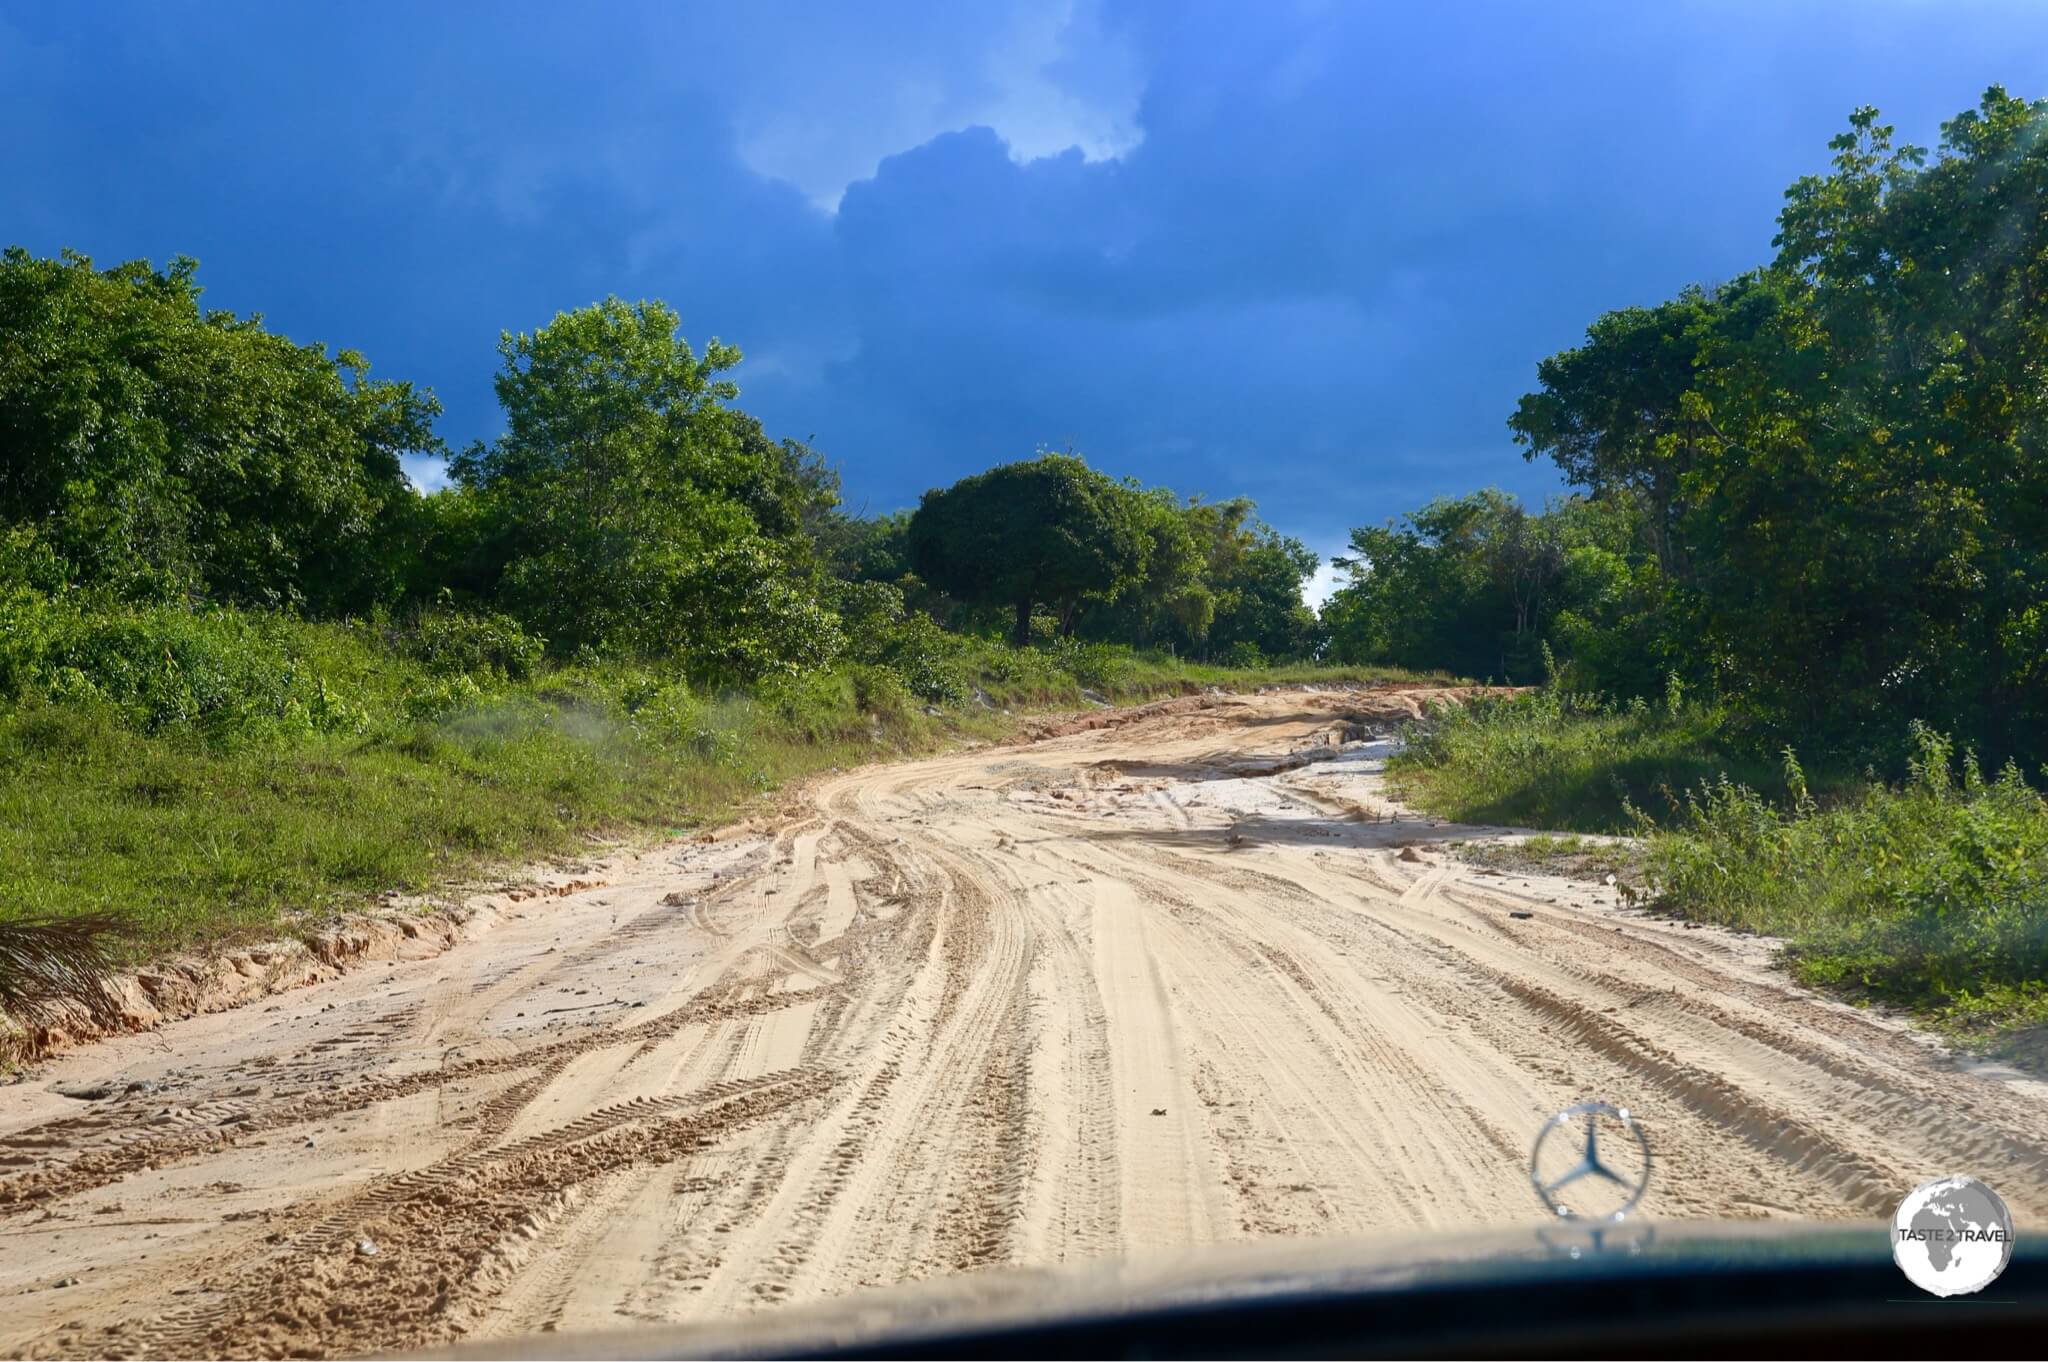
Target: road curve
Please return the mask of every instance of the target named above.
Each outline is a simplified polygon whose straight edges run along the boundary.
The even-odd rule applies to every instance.
[[[1443,847],[1473,832],[1402,814],[1382,794],[1369,736],[1430,697],[1428,690],[1195,697],[1073,724],[1049,737],[825,778],[772,833],[561,869],[566,896],[498,900],[502,925],[431,960],[391,966],[77,1053],[0,1096],[0,1346],[7,1355],[324,1355],[414,1347],[446,1339],[710,1318],[994,1264],[1041,1264],[1266,1237],[1534,1223],[1524,1158],[1543,1116],[1590,1095],[1625,1101],[1653,1134],[1659,1165],[1642,1209],[1652,1217],[1880,1218],[1919,1181],[1960,1170],[1993,1184],[2025,1227],[2048,1217],[2048,1104],[2038,1083],[1960,1069],[1904,1026],[1807,994],[1770,969],[1766,942],[1641,916],[1593,885],[1479,870]]]

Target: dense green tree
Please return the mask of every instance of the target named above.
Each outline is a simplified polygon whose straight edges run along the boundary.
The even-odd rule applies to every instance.
[[[1147,488],[1130,479],[1108,483],[1107,488],[1123,493],[1123,509],[1138,540],[1136,557],[1102,585],[1034,601],[1052,611],[1047,632],[1141,648],[1160,648],[1196,658],[1212,655],[1212,632],[1221,620],[1225,636],[1216,647],[1233,647],[1239,656],[1305,656],[1313,650],[1318,633],[1314,614],[1301,600],[1301,585],[1314,569],[1316,557],[1296,541],[1278,535],[1256,519],[1252,502],[1242,498],[1212,503],[1197,497],[1184,500],[1165,487]],[[909,514],[867,520],[842,519],[831,531],[834,573],[851,581],[887,581],[899,585],[906,605],[969,633],[992,627],[998,614],[1015,637],[1018,603],[971,586],[947,592],[912,570]]]
[[[439,408],[432,395],[401,382],[371,379],[360,354],[295,343],[264,330],[261,319],[201,309],[195,262],[182,257],[160,271],[139,260],[98,271],[80,254],[40,259],[17,247],[0,254],[0,522],[30,527],[67,563],[72,577],[134,595],[296,606],[330,614],[393,599],[404,585],[406,544],[417,499],[401,468],[400,455],[439,449],[431,427]]]
[[[922,579],[964,601],[1012,610],[1014,643],[1028,644],[1033,607],[1045,603],[1057,611],[1062,634],[1069,633],[1082,601],[1091,594],[1108,595],[1142,579],[1148,545],[1136,495],[1069,454],[1043,454],[1035,459],[999,466],[924,495],[906,530],[911,566]]]
[[[1679,669],[1707,675],[1764,722],[1865,747],[1917,717],[1978,739],[1990,755],[2048,748],[2048,467],[2048,306],[2048,104],[2018,100],[1997,87],[1946,126],[1936,155],[1896,144],[1873,110],[1859,110],[1835,142],[1831,171],[1801,179],[1788,192],[1772,263],[1719,289],[1602,317],[1582,347],[1547,361],[1509,424],[1530,455],[1553,458],[1571,481],[1600,493],[1629,492],[1645,510],[1661,581],[1629,569],[1627,595],[1658,617],[1653,629]],[[1575,644],[1613,652],[1582,629]]]
[[[826,557],[835,576],[848,581],[898,582],[912,574],[908,544],[908,527],[913,514],[908,509],[870,518],[834,515],[823,524],[817,537],[821,553]]]
[[[1308,656],[1315,648],[1319,632],[1315,614],[1303,601],[1302,588],[1317,566],[1317,556],[1294,538],[1281,535],[1255,518],[1253,502],[1242,497],[1212,504],[1196,497],[1181,505],[1164,488],[1145,492],[1149,547],[1145,574],[1107,606],[1119,616],[1139,623],[1135,630],[1105,633],[1103,637],[1140,646],[1168,643],[1181,652],[1204,658],[1230,656],[1248,662]]]
[[[696,353],[665,304],[608,299],[500,340],[496,388],[507,430],[452,457],[450,488],[421,497],[403,473],[402,455],[439,453],[432,394],[369,376],[360,355],[291,344],[250,319],[201,310],[191,261],[96,270],[80,256],[43,261],[12,249],[0,272],[0,609],[42,640],[11,655],[38,678],[63,651],[51,620],[83,621],[116,599],[259,605],[330,614],[368,612],[388,641],[440,669],[524,674],[540,653],[621,652],[680,660],[695,680],[720,684],[803,670],[837,657],[895,674],[910,694],[937,701],[966,694],[965,649],[944,630],[1104,641],[1253,660],[1309,653],[1317,631],[1299,593],[1313,557],[1257,521],[1247,500],[1211,504],[1103,476],[1068,454],[1005,465],[928,495],[918,511],[864,519],[839,510],[839,474],[806,442],[777,439],[734,405],[737,350],[714,341]],[[125,657],[177,689],[193,664],[129,629]],[[1063,646],[1060,667],[1100,652]]]
[[[1126,479],[1144,548],[1142,571],[1109,593],[1095,593],[1085,601],[1074,631],[1082,637],[1143,647],[1205,639],[1215,611],[1214,597],[1204,579],[1205,558],[1188,509],[1168,488],[1145,489]]]
[[[1733,462],[1795,442],[1827,494],[1826,537],[1819,549],[1841,563],[1838,593],[1815,612],[1864,665],[1847,679],[1862,698],[1980,733],[1995,750],[2039,745],[2048,714],[2026,677],[2042,656],[2041,609],[2048,596],[2048,243],[2048,101],[2026,102],[1993,86],[1978,105],[1946,124],[1933,162],[1916,147],[1895,147],[1873,109],[1859,110],[1836,142],[1833,172],[1796,182],[1781,216],[1776,269],[1803,288],[1796,340],[1812,380],[1791,414],[1774,403],[1771,424],[1720,421],[1719,392],[1701,395]],[[1744,543],[1744,550],[1780,577],[1799,569],[1764,546]],[[1795,441],[1773,439],[1788,421],[1799,427]]]
[[[1315,648],[1319,632],[1315,614],[1302,602],[1302,586],[1315,569],[1317,557],[1294,539],[1282,536],[1256,519],[1253,502],[1242,497],[1214,503],[1193,497],[1183,502],[1165,488],[1142,489],[1129,482],[1147,544],[1143,572],[1111,591],[1088,596],[1075,631],[1079,636],[1141,647],[1162,646],[1196,658],[1230,656],[1245,661],[1309,655]]]
[[[1494,561],[1507,527],[1525,516],[1518,504],[1504,493],[1491,489],[1458,499],[1439,499],[1384,526],[1360,528],[1351,534],[1351,555],[1337,561],[1351,579],[1334,593],[1326,614],[1332,634],[1327,647],[1332,660],[1349,663],[1378,662],[1414,668],[1443,668],[1462,675],[1514,678],[1520,658],[1511,658],[1505,637],[1513,611]]]
[[[808,529],[836,502],[836,479],[806,446],[769,440],[756,421],[726,406],[738,389],[720,375],[739,361],[738,350],[712,341],[701,359],[679,335],[679,317],[660,301],[630,304],[615,298],[564,314],[534,332],[504,335],[496,387],[509,429],[494,445],[466,450],[452,465],[462,493],[477,500],[475,544],[454,543],[455,558],[473,564],[497,600],[562,650],[588,645],[683,655],[709,674],[740,679],[778,669],[777,656],[807,666],[836,636],[820,615]]]
[[[836,526],[845,519],[837,513],[842,485],[839,473],[818,451],[803,441],[770,439],[758,418],[736,409],[725,413],[740,448],[742,475],[733,486],[734,494],[746,505],[764,535],[786,541],[802,556],[815,559],[821,568],[829,565]]]
[[[1605,314],[1588,329],[1586,345],[1543,360],[1538,366],[1539,391],[1523,397],[1507,424],[1529,458],[1550,457],[1572,483],[1599,491],[1627,490],[1648,513],[1646,525],[1666,573],[1682,572],[1682,549],[1672,529],[1682,477],[1695,465],[1692,456],[1705,424],[1685,409],[1682,398],[1694,385],[1696,360],[1717,304],[1707,291],[1689,287],[1676,299],[1652,308],[1630,308]]]
[[[1682,611],[1673,608],[1671,587],[1657,557],[1664,544],[1655,514],[1625,492],[1557,501],[1540,519],[1550,523],[1543,532],[1561,551],[1558,571],[1522,639],[1552,644],[1553,658],[1565,660],[1568,680],[1575,688],[1623,696],[1663,694],[1673,672],[1697,679],[1696,642]]]
[[[1224,564],[1211,566],[1210,588],[1215,600],[1214,618],[1207,639],[1210,650],[1237,650],[1238,656],[1249,656],[1243,649],[1254,649],[1261,660],[1303,657],[1314,647],[1316,632],[1316,616],[1302,601],[1302,586],[1317,567],[1318,557],[1298,541],[1260,525],[1247,534]]]
[[[1647,513],[1626,493],[1562,499],[1539,514],[1530,514],[1510,495],[1489,489],[1460,498],[1439,499],[1387,526],[1353,531],[1350,556],[1337,561],[1349,576],[1322,612],[1329,660],[1352,663],[1376,662],[1526,683],[1544,680],[1543,644],[1570,645],[1581,663],[1578,680],[1589,686],[1631,691],[1661,683],[1663,648],[1648,624],[1662,608],[1662,577],[1648,544]]]

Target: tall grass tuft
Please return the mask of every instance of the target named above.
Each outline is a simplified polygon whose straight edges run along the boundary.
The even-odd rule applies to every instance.
[[[72,915],[49,915],[0,921],[0,1013],[29,1025],[51,1024],[75,1006],[103,1025],[118,1021],[121,1009],[111,986],[117,959],[112,945],[130,934],[126,920],[112,913],[92,912]]]
[[[1635,830],[1641,810],[1668,817],[1679,812],[1687,790],[1726,774],[1775,795],[1782,786],[1777,765],[1750,752],[1719,708],[1687,701],[1674,681],[1660,705],[1638,699],[1625,703],[1554,689],[1518,696],[1477,697],[1462,707],[1445,707],[1415,733],[1390,765],[1397,790],[1432,812],[1465,824],[1522,826],[1587,833],[1625,833]]]

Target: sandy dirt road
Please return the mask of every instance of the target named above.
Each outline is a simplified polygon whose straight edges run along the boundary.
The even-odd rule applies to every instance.
[[[986,1265],[1051,1263],[1263,1237],[1535,1223],[1525,1152],[1544,1115],[1591,1095],[1627,1101],[1654,1133],[1660,1164],[1643,1209],[1653,1217],[1882,1217],[1920,1180],[1957,1170],[1988,1179],[2027,1226],[2048,1218],[2048,1101],[2037,1083],[1957,1069],[1903,1027],[1809,996],[1770,971],[1764,943],[1636,915],[1598,886],[1479,870],[1443,848],[1469,832],[1390,812],[1367,734],[1428,696],[1422,691],[1187,699],[1058,737],[829,777],[772,836],[687,845],[571,872],[602,886],[505,906],[501,926],[434,959],[384,968],[79,1052],[0,1095],[0,1354],[342,1354],[525,1332],[712,1318]]]

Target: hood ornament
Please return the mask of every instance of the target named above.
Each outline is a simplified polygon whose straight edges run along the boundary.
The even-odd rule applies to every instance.
[[[1639,1203],[1651,1178],[1651,1154],[1646,1134],[1627,1108],[1603,1102],[1583,1102],[1559,1112],[1544,1123],[1532,1146],[1528,1170],[1533,1189],[1548,1209],[1559,1219],[1621,1222]],[[1578,1159],[1552,1176],[1545,1176],[1543,1156],[1552,1136],[1583,1123]],[[1622,1154],[1620,1171],[1603,1159],[1600,1144],[1601,1125],[1620,1126],[1624,1150],[1631,1136],[1637,1155]],[[1570,1204],[1562,1198],[1567,1188],[1578,1187]],[[1579,1137],[1558,1136],[1560,1144]]]

